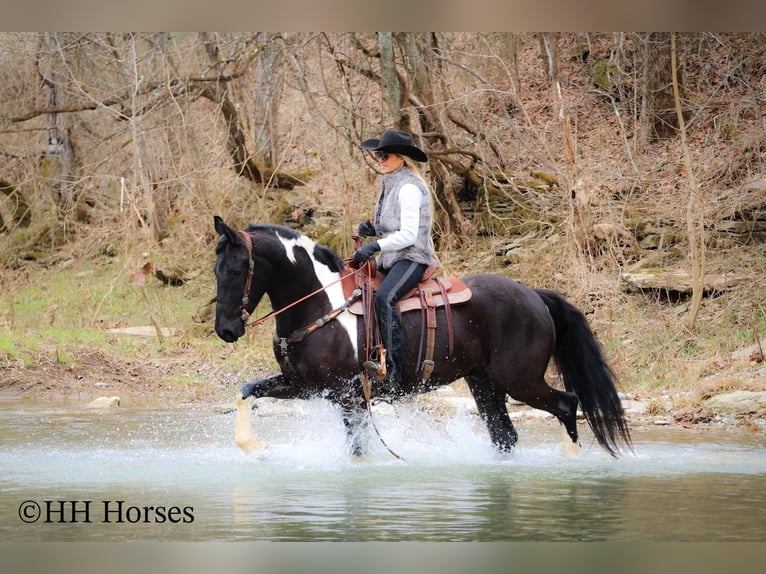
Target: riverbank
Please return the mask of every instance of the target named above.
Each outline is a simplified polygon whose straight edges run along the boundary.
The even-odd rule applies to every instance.
[[[52,402],[86,406],[99,397],[118,397],[119,401],[104,401],[106,408],[145,406],[181,407],[195,405],[226,410],[228,404],[232,407],[237,393],[244,379],[265,376],[266,372],[236,373],[218,366],[215,361],[195,359],[194,353],[179,353],[138,361],[130,361],[99,351],[85,351],[65,362],[43,354],[32,364],[7,363],[0,374],[0,400],[19,402]],[[680,388],[669,389],[661,387],[621,389],[620,395],[631,428],[653,426],[677,426],[681,428],[729,428],[757,432],[766,431],[766,365],[746,353],[740,353],[731,363],[717,372]],[[462,380],[448,386],[415,398],[433,416],[444,418],[457,409],[475,410],[472,397]],[[530,424],[551,419],[549,414],[509,399],[508,404],[512,419]]]

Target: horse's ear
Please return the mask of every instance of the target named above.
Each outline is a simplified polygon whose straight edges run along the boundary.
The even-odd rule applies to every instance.
[[[214,219],[214,228],[216,232],[220,235],[224,235],[225,231],[226,225],[221,217],[215,214]]]
[[[217,233],[221,236],[226,236],[233,244],[242,243],[242,238],[241,234],[223,222],[222,218],[216,214],[214,217],[214,227]]]

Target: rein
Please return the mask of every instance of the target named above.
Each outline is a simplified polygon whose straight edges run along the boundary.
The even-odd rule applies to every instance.
[[[265,315],[249,323],[247,322],[249,315],[244,308],[246,302],[247,296],[243,297],[243,313],[242,318],[245,323],[245,327],[248,328],[258,326],[270,319],[279,315],[280,314],[322,292],[333,285],[354,274],[358,273],[358,270],[354,270],[344,275],[328,284],[323,286],[301,298],[277,310],[272,311]],[[341,310],[345,310],[345,306],[339,309]]]
[[[240,231],[245,239],[245,245],[247,249],[249,261],[248,266],[248,276],[245,283],[242,300],[241,316],[246,328],[250,328],[255,327],[301,303],[322,292],[333,285],[342,281],[346,278],[359,272],[359,269],[351,271],[328,284],[321,287],[299,299],[277,310],[274,310],[263,316],[249,323],[250,314],[247,310],[246,307],[249,302],[249,294],[254,274],[254,261],[252,255],[252,241],[250,235],[244,231]],[[350,302],[348,300],[341,309],[341,311],[346,309]]]

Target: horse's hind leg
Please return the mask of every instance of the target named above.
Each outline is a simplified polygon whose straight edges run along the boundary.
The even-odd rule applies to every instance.
[[[515,399],[537,409],[544,410],[554,415],[562,424],[573,443],[578,444],[578,434],[576,424],[576,415],[578,404],[578,399],[574,393],[553,389],[542,379],[537,385],[531,386],[522,391],[516,391],[510,395]]]
[[[518,434],[511,421],[505,404],[506,394],[497,390],[489,377],[485,373],[466,375],[465,380],[475,400],[479,414],[486,426],[492,441],[499,450],[508,452],[512,450],[518,439]]]
[[[578,400],[575,394],[570,392],[553,389],[554,392],[559,396],[558,411],[553,413],[564,426],[573,443],[577,444],[578,440],[578,434],[576,424],[576,416],[578,404]]]

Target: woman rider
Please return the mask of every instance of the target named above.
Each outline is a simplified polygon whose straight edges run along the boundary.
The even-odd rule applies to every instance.
[[[405,343],[405,334],[396,302],[419,282],[427,268],[435,262],[432,232],[433,216],[431,190],[418,169],[416,162],[427,162],[427,155],[413,144],[412,136],[404,131],[386,130],[379,139],[365,140],[360,147],[374,152],[382,172],[381,189],[377,203],[374,224],[368,220],[359,224],[358,231],[359,236],[378,237],[375,241],[361,247],[352,256],[356,264],[362,264],[378,252],[377,267],[385,276],[373,300],[379,329],[386,350],[386,378],[381,391],[396,393],[401,383]],[[368,373],[372,375],[381,371],[381,365],[368,360],[363,366]]]

